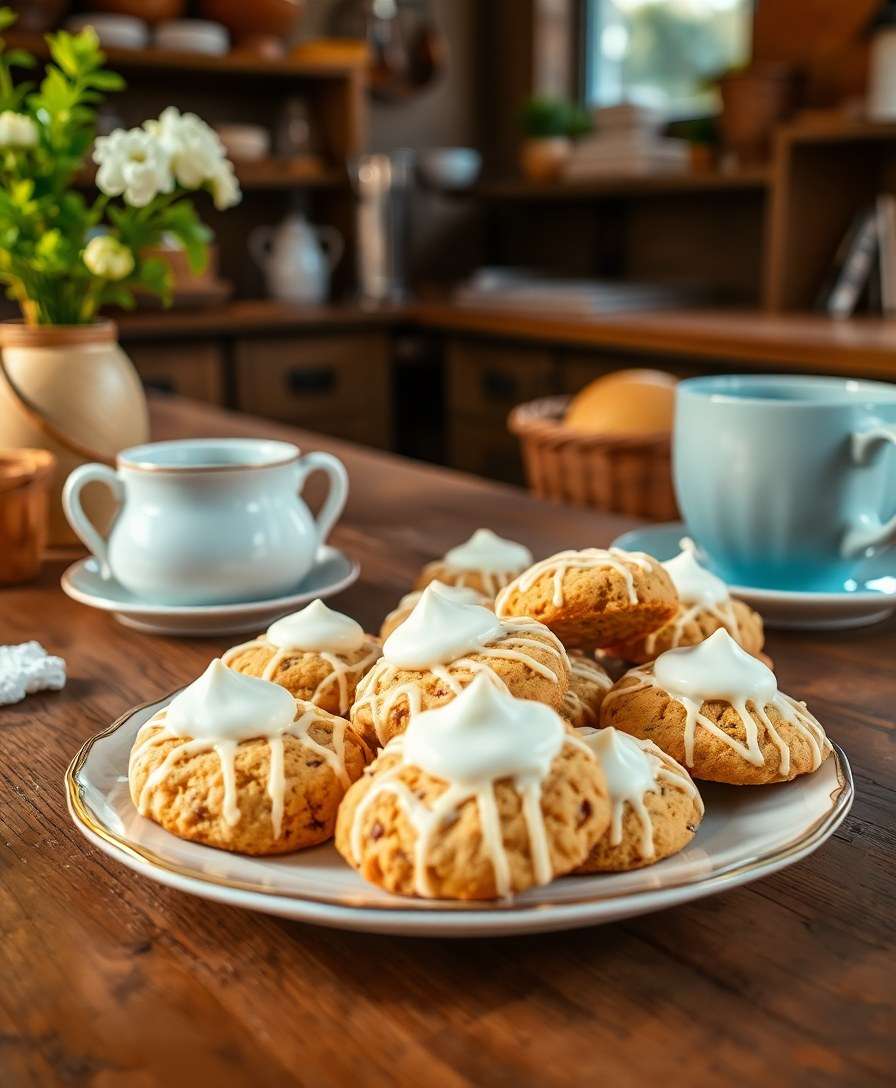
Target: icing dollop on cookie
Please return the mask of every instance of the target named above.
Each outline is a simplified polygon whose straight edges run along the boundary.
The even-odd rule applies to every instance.
[[[636,739],[609,726],[605,729],[582,731],[580,735],[587,745],[598,758],[604,771],[612,803],[634,803],[642,798],[644,794],[656,788],[656,761],[651,761]]]
[[[502,691],[481,672],[462,693],[446,705],[422,712],[411,719],[403,742],[403,761],[448,782],[471,786],[509,777],[543,779],[564,742],[565,728],[559,715],[545,704],[517,699]]]
[[[530,565],[533,557],[528,548],[521,544],[500,537],[487,528],[480,528],[464,543],[448,551],[444,558],[445,564],[455,569],[494,572],[511,572],[521,570]]]
[[[700,564],[697,559],[695,546],[689,538],[683,538],[680,542],[681,551],[678,555],[662,564],[671,577],[682,604],[709,607],[721,604],[729,600],[729,591],[725,582]]]
[[[760,706],[773,702],[778,691],[775,677],[771,670],[756,658],[749,654],[733,639],[725,628],[720,628],[708,638],[695,646],[668,650],[656,659],[654,673],[657,684],[672,695],[699,703],[720,698],[735,705],[746,703],[749,699]]]
[[[169,705],[165,719],[166,728],[173,736],[220,741],[239,742],[262,736],[283,734],[296,719],[296,701],[284,688],[261,679],[237,673],[226,667],[220,659],[215,659],[200,677],[178,694]]]
[[[436,579],[428,585],[436,587],[441,594],[456,603],[463,604],[474,604],[481,605],[488,600],[485,596],[473,588],[462,585],[448,585]],[[402,597],[395,611],[409,609],[418,603],[423,594],[423,590],[415,590]]]
[[[383,647],[383,656],[388,663],[402,667],[417,669],[451,662],[466,653],[473,652],[502,634],[503,627],[493,612],[483,606],[459,603],[449,597],[432,583],[423,592],[420,599],[408,617],[387,639]]]
[[[331,609],[320,599],[316,599],[303,609],[277,620],[267,630],[267,639],[274,646],[281,649],[292,649],[312,652],[327,651],[338,653],[351,653],[361,648],[365,640],[363,628],[352,618]]]

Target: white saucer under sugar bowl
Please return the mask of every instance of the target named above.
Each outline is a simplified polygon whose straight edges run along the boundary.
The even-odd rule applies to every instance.
[[[347,474],[340,460],[321,451],[301,455],[298,448],[287,442],[247,439],[195,439],[149,444],[125,450],[118,456],[116,470],[100,464],[81,465],[68,477],[62,501],[72,527],[99,561],[101,573],[141,600],[165,605],[214,605],[271,598],[291,591],[311,568],[319,550],[342,511],[348,494]],[[87,519],[80,502],[81,488],[95,480],[110,487],[120,507],[107,539]],[[309,473],[321,470],[330,478],[329,495],[315,520],[299,493]]]

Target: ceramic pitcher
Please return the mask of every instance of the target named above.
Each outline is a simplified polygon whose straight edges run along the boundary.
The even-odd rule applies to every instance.
[[[312,226],[301,215],[293,214],[276,227],[257,227],[249,237],[250,252],[265,274],[270,295],[274,298],[289,302],[322,303],[328,298],[331,273],[343,253],[343,243],[340,233],[330,226]]]
[[[77,468],[67,480],[63,495],[64,508],[73,528],[100,563],[103,578],[114,579],[141,600],[168,605],[208,605],[267,599],[292,591],[311,568],[319,550],[342,511],[348,494],[347,474],[341,462],[330,454],[315,451],[301,456],[298,448],[287,442],[247,439],[195,439],[149,444],[125,450],[118,456],[116,470],[98,463]],[[110,487],[120,508],[108,538],[100,534],[81,509],[80,489],[96,480]],[[316,520],[299,494],[310,472],[321,470],[329,477],[329,493]]]

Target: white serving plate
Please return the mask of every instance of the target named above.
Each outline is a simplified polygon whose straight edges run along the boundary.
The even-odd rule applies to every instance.
[[[331,546],[325,545],[320,549],[314,566],[291,593],[275,598],[219,605],[160,605],[138,599],[115,580],[102,578],[98,561],[93,556],[77,561],[62,574],[61,584],[63,591],[71,598],[90,607],[111,612],[121,624],[145,633],[184,636],[212,636],[237,633],[256,632],[284,614],[294,611],[316,598],[326,598],[342,591],[354,583],[361,573],[359,564]]]
[[[692,843],[683,852],[654,866],[628,873],[567,877],[509,900],[487,904],[396,898],[369,885],[344,863],[331,844],[279,858],[248,858],[180,840],[138,814],[130,799],[127,781],[128,755],[138,728],[173,698],[173,694],[131,711],[83,746],[66,772],[68,807],[76,826],[94,845],[122,864],[162,884],[210,900],[303,921],[350,930],[421,936],[495,936],[566,929],[618,920],[725,891],[774,872],[807,856],[832,835],[851,807],[854,792],[850,767],[839,746],[816,773],[782,785],[736,788],[699,783],[706,804],[707,814]]]

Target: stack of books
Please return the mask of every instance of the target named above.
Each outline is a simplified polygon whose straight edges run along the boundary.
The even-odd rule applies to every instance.
[[[689,166],[689,150],[687,141],[660,136],[663,119],[656,111],[632,103],[617,106],[597,109],[594,114],[595,130],[593,134],[578,141],[565,168],[565,179],[572,181],[584,181],[599,177],[634,175],[640,176],[666,172],[685,172]]]
[[[493,266],[481,268],[454,290],[454,302],[465,306],[580,315],[606,314],[642,310],[679,308],[704,304],[712,298],[711,292],[700,284],[674,284],[637,281],[612,281],[588,278],[561,278],[542,271]]]

